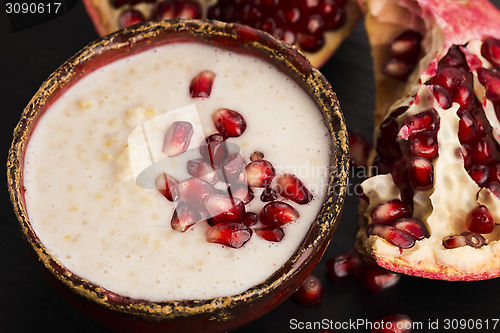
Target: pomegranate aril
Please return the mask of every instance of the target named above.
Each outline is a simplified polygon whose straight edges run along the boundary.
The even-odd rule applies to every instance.
[[[264,158],[264,154],[263,153],[259,151],[257,151],[253,152],[250,156],[250,159],[253,163],[253,161],[262,160]]]
[[[496,182],[491,182],[487,187],[496,197],[500,199],[500,183]]]
[[[269,161],[261,159],[261,160],[252,161],[245,167],[245,171],[248,185],[254,187],[268,187],[271,182],[276,174],[275,169]]]
[[[384,239],[391,244],[400,248],[401,249],[407,249],[413,247],[415,244],[416,238],[412,235],[404,231],[389,225],[379,224],[370,224],[367,229],[366,233],[368,237],[372,235],[378,236]]]
[[[349,252],[337,256],[333,258],[326,261],[328,273],[330,279],[335,282],[343,279],[361,270],[363,263],[361,256],[356,252]]]
[[[262,202],[268,202],[276,200],[278,196],[275,190],[269,187],[266,187],[261,194],[261,196],[260,198]]]
[[[325,42],[324,37],[321,35],[314,35],[302,33],[301,32],[298,36],[297,40],[298,44],[303,51],[312,53],[316,52],[322,48],[324,46]]]
[[[139,11],[135,9],[125,9],[125,10],[121,12],[118,18],[118,24],[120,28],[125,28],[145,21],[143,14]]]
[[[401,148],[399,144],[396,140],[398,135],[399,130],[399,126],[395,116],[389,116],[381,123],[380,127],[380,131],[379,135],[377,139],[377,144],[376,151],[378,155],[386,159],[395,160],[399,159],[402,155]]]
[[[500,66],[500,40],[493,38],[488,38],[483,41],[483,43],[481,47],[481,55],[489,61],[493,66],[493,67],[497,67]]]
[[[325,29],[328,30],[335,30],[339,28],[344,25],[345,22],[347,17],[346,10],[343,8],[337,8],[335,15],[332,19],[328,20],[325,21]]]
[[[254,198],[254,194],[252,189],[248,186],[245,184],[231,184],[231,186],[229,186],[227,190],[230,196],[233,197],[237,198],[242,201],[245,205],[249,203]]]
[[[249,226],[249,227],[254,225],[257,224],[258,220],[258,216],[256,213],[250,212],[246,212],[242,218],[241,217],[241,221],[244,225]]]
[[[180,199],[186,202],[192,206],[196,208],[201,210],[205,210],[205,197],[216,192],[215,188],[209,183],[199,178],[188,178],[183,180],[179,183],[177,187],[179,194]]]
[[[439,125],[439,121],[437,113],[434,109],[430,109],[408,117],[405,121],[399,132],[400,137],[405,140],[412,137],[420,132],[427,131],[437,131]]]
[[[349,132],[349,138],[350,158],[353,165],[357,167],[362,167],[366,166],[367,161],[370,150],[370,144],[368,141],[359,131],[354,130]]]
[[[482,235],[475,233],[467,232],[465,232],[461,234],[465,237],[466,237],[468,245],[474,248],[479,248],[485,245],[486,241],[484,237]]]
[[[407,315],[399,314],[394,314],[387,316],[378,320],[373,323],[374,328],[371,329],[371,333],[411,333],[413,325],[412,321]]]
[[[275,242],[279,242],[283,239],[284,235],[284,233],[283,229],[279,226],[264,226],[266,227],[255,228],[254,231],[257,235],[268,241]]]
[[[466,225],[468,230],[474,233],[485,234],[491,233],[494,229],[495,223],[493,218],[487,207],[483,205],[479,205],[479,206],[475,208],[469,212],[466,218]]]
[[[471,110],[474,105],[474,100],[475,96],[471,85],[466,82],[459,82],[454,88],[452,93],[453,101],[460,105],[460,109],[465,110]]]
[[[210,194],[205,197],[205,206],[210,215],[217,223],[224,222],[234,222],[239,221],[243,217],[245,213],[245,209],[243,201],[235,197],[231,197],[217,194]]]
[[[448,249],[452,249],[461,247],[466,246],[470,246],[475,248],[479,248],[485,245],[485,240],[483,236],[479,234],[467,232],[461,233],[463,234],[457,235],[449,236],[444,239],[442,243],[444,247]]]
[[[487,184],[490,178],[490,169],[488,166],[482,165],[476,164],[478,165],[473,165],[469,171],[469,174],[474,181],[481,187],[485,187]]]
[[[431,161],[437,157],[438,153],[438,144],[436,136],[436,132],[422,132],[415,135],[413,139],[410,139],[410,153],[414,156],[418,156],[423,157]]]
[[[374,223],[379,224],[387,224],[385,225],[393,224],[397,220],[407,217],[411,217],[412,213],[410,206],[406,202],[396,199],[377,204],[371,211],[371,218]]]
[[[467,169],[468,168],[472,165],[472,149],[469,145],[465,144],[462,144],[461,150],[460,153],[462,156],[464,160],[464,165]]]
[[[166,133],[164,139],[163,147],[163,151],[167,156],[171,157],[179,155],[183,153],[188,149],[191,139],[193,132],[193,126],[190,122],[184,121],[176,121],[171,124]]]
[[[480,68],[477,72],[478,74],[478,78],[481,83],[485,87],[486,91],[486,97],[494,102],[500,102],[500,74],[492,70],[489,70],[484,68]]]
[[[165,173],[162,173],[156,178],[155,183],[157,189],[164,197],[170,201],[176,201],[179,195],[177,186],[179,182],[173,177]]]
[[[440,60],[438,68],[441,69],[448,67],[455,68],[467,73],[469,69],[464,53],[461,51],[459,46],[453,45],[449,50],[447,54],[444,58]]]
[[[236,154],[229,157],[223,162],[221,166],[222,180],[229,184],[238,183],[246,183],[245,167],[245,163],[242,156],[240,154]]]
[[[198,19],[202,18],[202,10],[198,2],[197,1],[189,0],[177,0],[176,3],[176,18],[191,19]]]
[[[195,76],[191,81],[189,89],[191,97],[196,98],[208,98],[211,94],[213,82],[215,77],[215,73],[209,70],[204,70]]]
[[[479,132],[477,124],[474,118],[469,111],[465,110],[459,110],[457,113],[460,119],[459,122],[459,129],[458,133],[459,139],[461,143],[469,143],[473,141],[478,136]]]
[[[433,164],[427,159],[423,157],[413,157],[410,161],[408,167],[408,174],[410,183],[413,189],[418,190],[428,190],[432,188],[434,181],[434,171]]]
[[[388,51],[393,57],[400,58],[412,59],[417,58],[420,54],[421,46],[422,34],[412,30],[406,30],[392,41],[389,47]]]
[[[229,137],[237,137],[243,134],[246,128],[246,123],[244,119],[241,114],[236,111],[228,109],[223,108],[218,110],[212,115],[212,119],[216,127],[219,132],[225,139]]]
[[[164,1],[161,1],[157,4],[152,13],[151,18],[158,21],[161,20],[170,20],[176,18],[176,8],[175,1],[173,0],[168,0]]]
[[[370,291],[373,293],[377,293],[387,289],[397,284],[400,279],[400,275],[390,272],[378,267],[371,267],[364,270],[361,274],[357,275],[358,281],[361,286],[365,289]]]
[[[387,76],[402,81],[406,81],[409,75],[413,70],[415,66],[414,63],[406,59],[391,58],[384,62],[381,68],[381,72]]]
[[[494,182],[500,183],[500,163],[496,163],[490,166],[490,179],[493,183]]]
[[[439,85],[433,85],[432,88],[433,94],[436,100],[443,109],[446,110],[452,107],[452,103],[453,103],[451,94],[443,87]]]
[[[414,237],[418,240],[421,240],[430,236],[428,229],[422,221],[418,219],[412,218],[403,218],[396,221],[392,226],[396,228],[404,231],[408,233]]]
[[[198,222],[202,219],[201,215],[199,211],[193,207],[181,201],[176,207],[173,214],[171,221],[171,226],[174,230],[182,232],[186,231],[190,227]]]
[[[300,216],[298,211],[290,205],[284,202],[274,201],[266,204],[262,209],[260,213],[260,221],[265,225],[269,226],[282,225],[296,220]]]
[[[483,136],[477,140],[471,145],[472,151],[472,158],[475,163],[488,165],[494,162],[496,158],[497,154],[497,148],[495,142],[491,136]]]
[[[321,303],[323,295],[323,290],[321,281],[314,275],[309,275],[301,285],[297,291],[293,295],[293,299],[299,303],[299,304],[311,306]]]
[[[447,67],[438,70],[437,74],[430,80],[431,84],[439,85],[443,87],[449,91],[453,95],[454,88],[460,83],[465,81],[470,84],[469,77],[465,73],[460,70],[456,68],[451,67]]]
[[[228,156],[228,148],[226,143],[223,137],[218,132],[209,136],[205,139],[206,143],[200,146],[200,154],[206,161],[210,163],[215,167],[220,166]]]
[[[187,170],[190,175],[194,177],[203,179],[211,184],[215,184],[218,181],[216,172],[215,171],[211,164],[202,159],[197,159],[193,160],[189,160],[187,163]]]
[[[313,196],[310,192],[298,177],[293,174],[283,174],[277,178],[276,184],[277,186],[277,192],[282,196],[290,199],[299,204],[307,204],[312,200]]]
[[[226,222],[224,223],[219,223],[211,227],[207,231],[206,238],[208,242],[214,243],[218,243],[229,247],[236,248],[240,248],[251,238],[252,234],[252,230],[247,226],[241,223],[235,222]]]

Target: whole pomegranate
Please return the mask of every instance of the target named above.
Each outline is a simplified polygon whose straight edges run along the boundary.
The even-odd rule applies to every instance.
[[[268,32],[276,37],[296,46],[307,54],[309,60],[317,67],[321,66],[338,47],[354,27],[360,16],[360,10],[355,0],[158,0],[84,0],[85,6],[98,33],[102,36],[110,33],[116,30],[147,21],[169,20],[179,18],[197,19],[204,18],[240,23]]]
[[[378,92],[375,116],[375,148],[371,155],[372,177],[363,182],[362,187],[368,200],[361,203],[361,229],[358,234],[358,249],[375,259],[379,265],[393,271],[429,278],[448,280],[478,280],[500,276],[500,135],[500,28],[500,12],[487,0],[369,0],[361,2],[366,15],[366,24],[373,54]]]

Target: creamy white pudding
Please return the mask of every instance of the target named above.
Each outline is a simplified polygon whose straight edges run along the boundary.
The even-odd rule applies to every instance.
[[[25,155],[24,178],[27,211],[34,230],[48,250],[60,263],[79,276],[123,296],[155,301],[210,298],[238,294],[265,280],[285,263],[300,244],[318,213],[326,195],[329,171],[331,140],[320,111],[308,95],[288,77],[265,61],[252,57],[205,45],[192,43],[179,43],[162,46],[116,61],[85,76],[60,97],[41,118],[29,141]],[[288,172],[296,174],[313,194],[313,200],[306,205],[290,204],[301,213],[299,219],[284,226],[285,236],[280,243],[272,243],[254,235],[242,248],[235,249],[207,242],[204,235],[209,226],[206,222],[200,222],[182,233],[171,229],[170,220],[175,206],[155,190],[136,185],[128,150],[128,137],[134,129],[153,117],[195,103],[205,136],[217,132],[210,116],[221,107],[237,110],[245,118],[247,126],[242,136],[228,139],[239,146],[246,163],[253,151],[262,151],[279,173]],[[189,93],[189,83],[196,74],[207,69],[216,73],[211,96],[206,99],[192,98]],[[246,211],[258,213],[264,204],[259,200],[260,192],[256,192]],[[192,147],[200,144],[192,140]]]

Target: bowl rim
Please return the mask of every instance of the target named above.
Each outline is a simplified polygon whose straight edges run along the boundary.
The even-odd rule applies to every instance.
[[[38,260],[56,279],[75,293],[106,308],[152,320],[166,320],[228,309],[236,304],[249,302],[273,293],[282,285],[290,282],[315,256],[323,254],[337,226],[347,189],[349,164],[348,135],[344,119],[336,96],[327,80],[300,52],[297,48],[279,40],[264,32],[242,25],[211,20],[194,20],[178,19],[170,21],[152,22],[121,30],[90,43],[53,72],[41,86],[24,110],[15,129],[7,163],[7,175],[10,198],[24,238],[34,251]],[[240,294],[203,300],[156,301],[138,300],[118,295],[72,273],[50,254],[34,231],[28,217],[24,202],[23,169],[24,154],[31,132],[35,127],[38,119],[62,93],[88,72],[97,69],[91,62],[95,57],[111,56],[97,67],[103,66],[119,58],[159,45],[175,41],[177,37],[213,43],[220,47],[238,48],[255,56],[270,57],[273,64],[301,83],[320,109],[331,137],[332,152],[330,165],[331,169],[327,195],[316,218],[301,245],[284,265],[263,282]]]

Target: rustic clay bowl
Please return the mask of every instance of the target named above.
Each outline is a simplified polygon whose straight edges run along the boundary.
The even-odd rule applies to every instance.
[[[311,272],[321,258],[336,228],[344,200],[348,178],[348,142],[345,124],[336,96],[327,80],[294,48],[273,38],[269,35],[244,26],[211,21],[185,20],[166,22],[152,23],[120,31],[91,43],[59,68],[44,83],[25,109],[15,130],[7,167],[10,195],[23,235],[50,281],[71,303],[93,319],[110,328],[124,332],[151,332],[170,331],[177,332],[198,331],[207,332],[226,331],[243,325],[273,309],[291,295]],[[24,156],[28,140],[38,120],[58,97],[81,78],[96,69],[116,60],[152,47],[182,41],[195,41],[254,55],[266,59],[286,73],[307,91],[322,111],[325,123],[331,136],[332,152],[329,194],[302,244],[283,267],[265,281],[241,294],[213,299],[154,302],[132,299],[115,294],[74,274],[59,263],[47,250],[34,232],[26,211],[23,183],[23,170]]]

